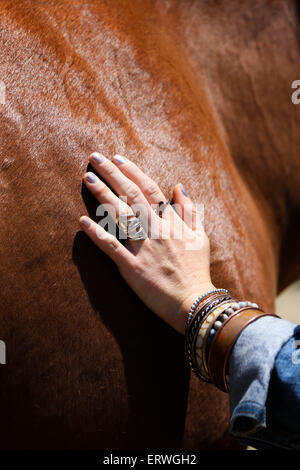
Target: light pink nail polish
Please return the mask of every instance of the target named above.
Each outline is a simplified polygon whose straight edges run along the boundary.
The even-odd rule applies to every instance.
[[[83,224],[87,229],[90,225],[90,222],[88,218],[84,216],[83,217],[82,216],[80,220],[81,224]]]
[[[125,163],[125,159],[121,156],[120,155],[116,155],[113,157],[113,161],[117,163],[121,164]]]

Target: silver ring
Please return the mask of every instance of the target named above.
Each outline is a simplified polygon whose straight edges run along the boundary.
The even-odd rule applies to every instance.
[[[147,238],[147,234],[142,225],[140,219],[133,214],[121,214],[117,220],[118,225],[126,235],[128,239],[133,240],[143,240]]]
[[[169,204],[169,202],[167,201],[160,201],[157,205],[156,209],[155,210],[156,214],[160,217],[162,217],[164,211]]]

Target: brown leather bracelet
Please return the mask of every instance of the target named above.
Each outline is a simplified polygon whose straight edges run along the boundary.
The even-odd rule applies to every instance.
[[[272,316],[280,318],[275,314],[266,313],[261,310],[248,308],[243,308],[233,315],[229,317],[227,321],[222,326],[213,339],[210,346],[208,354],[208,370],[212,381],[218,388],[224,392],[228,392],[228,386],[226,378],[226,368],[228,359],[231,351],[234,345],[244,328],[256,320],[264,316]]]

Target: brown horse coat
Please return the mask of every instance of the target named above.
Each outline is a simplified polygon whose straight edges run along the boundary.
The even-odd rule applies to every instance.
[[[228,287],[235,296],[258,302],[264,309],[273,310],[275,293],[300,274],[299,237],[300,194],[299,133],[300,107],[291,102],[291,83],[299,77],[299,10],[293,0],[211,1],[90,0],[0,1],[0,80],[6,85],[5,104],[0,104],[0,283],[1,287],[0,338],[7,343],[7,364],[0,366],[1,448],[221,448],[235,446],[225,433],[228,423],[228,396],[190,376],[182,355],[183,339],[144,307],[118,275],[117,269],[78,229],[77,219],[87,211],[95,217],[95,202],[82,188],[81,181],[90,151],[98,150],[108,156],[123,153],[134,161],[157,182],[170,198],[173,186],[181,180],[194,200],[205,205],[205,226],[212,243],[212,272],[214,285]]]

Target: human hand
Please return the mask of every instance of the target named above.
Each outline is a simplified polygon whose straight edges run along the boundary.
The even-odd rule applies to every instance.
[[[121,275],[142,301],[155,313],[180,333],[184,333],[186,318],[191,306],[198,296],[214,288],[211,282],[209,265],[209,241],[198,219],[195,206],[186,194],[182,184],[175,185],[173,196],[175,210],[168,204],[161,217],[155,213],[155,208],[160,201],[166,201],[166,198],[155,182],[146,175],[131,161],[117,154],[111,161],[95,151],[90,157],[90,164],[112,188],[116,194],[92,172],[86,173],[84,177],[85,185],[115,220],[121,214],[135,214],[138,206],[139,217],[143,226],[148,228],[148,238],[141,240],[126,239],[126,247],[112,234],[88,217],[84,216],[80,218],[80,225],[84,231],[100,249],[104,251],[116,264]]]

